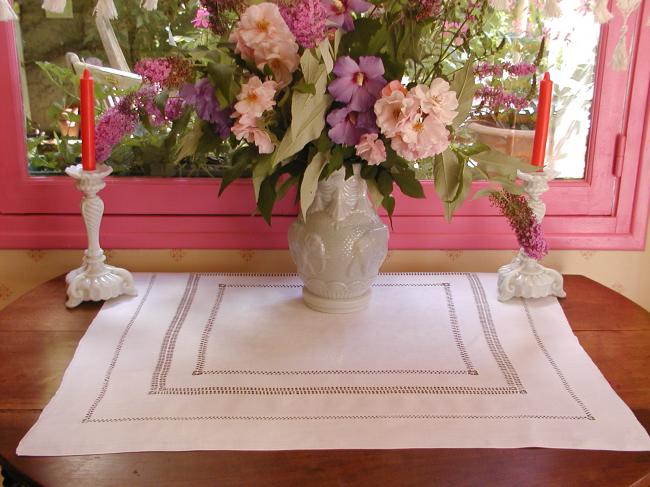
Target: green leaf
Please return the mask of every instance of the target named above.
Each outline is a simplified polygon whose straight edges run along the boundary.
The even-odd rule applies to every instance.
[[[284,198],[291,187],[299,183],[300,177],[296,175],[297,176],[292,176],[288,178],[277,188],[277,192],[276,199],[277,200]]]
[[[259,202],[261,187],[264,180],[268,177],[272,170],[271,163],[271,157],[268,155],[259,155],[257,162],[255,162],[253,167],[252,176],[255,198],[256,202]]]
[[[463,166],[460,168],[463,171],[460,180],[459,190],[454,200],[450,202],[443,202],[446,221],[451,221],[453,214],[457,208],[461,206],[468,196],[471,189],[472,181],[472,173]]]
[[[369,42],[382,26],[379,20],[366,17],[355,19],[354,30],[343,34],[341,41],[338,55],[347,55],[356,58],[362,55],[375,55],[379,54],[379,50],[373,51],[369,50]],[[383,49],[383,44],[378,47]]]
[[[318,152],[311,160],[304,172],[300,188],[300,205],[302,216],[306,220],[307,211],[311,205],[315,197],[318,185],[320,175],[327,162],[326,154]]]
[[[204,122],[200,121],[197,121],[192,128],[181,137],[176,154],[174,159],[174,163],[177,164],[187,157],[190,157],[195,154],[200,140],[203,134],[203,128]]]
[[[393,179],[388,171],[385,170],[380,172],[377,178],[377,187],[380,192],[383,196],[387,196],[391,194],[393,190]]]
[[[415,174],[410,168],[404,169],[397,168],[391,172],[392,177],[400,188],[401,192],[408,196],[415,198],[423,198],[425,197],[423,189],[420,181],[416,179]]]
[[[236,66],[223,64],[214,62],[209,62],[207,66],[208,73],[213,82],[216,89],[216,95],[219,102],[222,107],[228,106],[234,101],[236,94],[233,89]]]
[[[319,44],[318,49],[321,55],[323,62],[325,65],[327,73],[331,73],[333,68],[334,62],[333,58],[331,45],[328,39],[326,38]]]
[[[341,146],[337,145],[332,149],[329,159],[329,169],[331,173],[341,168],[343,164],[344,158],[343,152]]]
[[[474,56],[470,56],[466,63],[455,75],[450,85],[450,89],[456,92],[456,96],[459,104],[457,111],[459,111],[452,124],[452,128],[456,128],[466,119],[470,112],[477,87],[473,70],[473,65],[475,61]]]
[[[524,189],[514,181],[508,178],[499,176],[495,176],[490,178],[491,181],[499,183],[502,187],[502,188],[511,193],[519,195],[524,194]]]
[[[315,94],[294,92],[292,96],[291,114],[292,120],[289,128],[273,154],[272,161],[273,167],[295,154],[304,148],[306,144],[320,136],[325,126],[325,114],[331,102],[331,98],[326,94],[327,74],[324,66],[307,49],[301,59],[301,64],[305,82],[313,84],[315,89]]]
[[[490,147],[480,142],[474,142],[473,144],[460,146],[458,150],[464,155],[470,158],[474,155],[482,152],[489,151]]]
[[[259,192],[259,197],[257,201],[257,206],[264,220],[270,225],[273,206],[276,200],[276,194],[274,178],[267,178],[262,181]]]
[[[366,164],[361,166],[360,174],[362,178],[367,180],[371,179],[375,179],[376,175],[377,177],[378,170],[377,166],[373,165]]]
[[[317,151],[326,153],[331,150],[334,145],[325,132],[323,132],[319,138],[314,142],[314,146],[315,146]]]
[[[307,83],[303,81],[300,81],[293,86],[294,92],[304,93],[308,94],[315,95],[315,85],[311,83]]]
[[[534,166],[519,158],[510,156],[498,151],[492,150],[486,151],[471,155],[470,159],[480,164],[486,164],[492,166],[504,166],[514,171],[519,170],[526,172],[533,172],[539,169],[537,166]]]
[[[380,190],[379,190],[377,182],[374,180],[368,180],[367,182],[368,190],[368,194],[373,205],[376,210],[382,203],[384,196]]]
[[[382,205],[386,210],[391,221],[392,223],[392,216],[394,211],[395,205],[395,199],[391,196],[385,196],[382,201]]]
[[[492,188],[483,188],[475,193],[472,198],[474,200],[483,197],[488,196],[496,192],[498,192],[496,189]]]
[[[221,183],[218,195],[221,196],[227,186],[240,177],[244,172],[252,163],[253,158],[257,152],[253,147],[247,146],[236,151],[232,157],[232,165],[224,171],[224,174]]]
[[[435,156],[433,172],[434,176],[434,184],[437,194],[443,202],[452,202],[456,196],[459,189],[461,172],[462,168],[455,153],[450,150],[446,150],[441,154]]]

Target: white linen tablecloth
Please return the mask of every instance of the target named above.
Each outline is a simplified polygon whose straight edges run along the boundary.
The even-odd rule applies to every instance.
[[[220,449],[241,450],[465,447],[539,447],[624,450],[650,450],[648,434],[613,390],[578,343],[556,299],[496,301],[496,275],[467,273],[383,274],[377,279],[368,310],[346,315],[330,315],[311,311],[301,301],[301,282],[295,275],[197,274],[136,274],[137,298],[122,297],[105,304],[82,339],[55,396],[17,448],[19,455],[69,455],[117,452]]]

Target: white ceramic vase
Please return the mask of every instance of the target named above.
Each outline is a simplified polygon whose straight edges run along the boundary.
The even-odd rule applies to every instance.
[[[326,180],[320,181],[314,201],[306,213],[306,220],[300,214],[289,230],[289,249],[304,285],[303,290],[304,301],[310,308],[326,313],[348,313],[363,309],[368,305],[372,285],[387,254],[388,240],[388,231],[368,199],[366,182],[359,174],[360,167],[355,164],[353,176],[346,180],[343,168],[331,174]]]

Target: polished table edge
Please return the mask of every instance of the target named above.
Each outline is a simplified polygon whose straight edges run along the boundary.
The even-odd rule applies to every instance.
[[[579,337],[585,333],[638,331],[643,332],[650,331],[650,313],[628,299],[612,290],[585,277],[568,275],[565,279],[568,297],[559,300],[575,334]],[[33,331],[40,333],[79,332],[83,334],[101,308],[102,303],[85,303],[73,310],[64,310],[65,286],[63,275],[41,285],[10,303],[6,308],[0,311],[0,333],[25,332]],[[73,328],[66,328],[67,324],[63,324],[63,329],[15,329],[16,321],[9,317],[17,313],[21,316],[28,316],[35,303],[42,301],[42,293],[48,293],[48,306],[56,305],[60,301],[61,308],[56,311],[69,318]],[[529,448],[525,449],[459,449],[469,453],[500,452],[504,455],[512,455],[518,451],[541,451],[548,450],[556,452],[561,456],[568,452],[572,455],[592,455],[596,452],[598,457],[619,456],[626,458],[642,458],[648,465],[649,471],[636,481],[634,485],[645,485],[638,483],[644,481],[650,473],[650,455],[646,452],[618,452],[587,450],[565,450]],[[591,307],[596,314],[598,306],[606,306],[608,313],[624,313],[627,318],[616,325],[630,328],[614,328],[605,330],[577,329],[573,326],[571,316],[581,316],[581,320]],[[412,451],[444,452],[448,449],[415,449],[411,450],[295,450],[288,453],[303,454],[316,458],[324,458],[329,456],[373,454],[375,452],[391,452],[395,455],[413,455]],[[21,481],[33,485],[40,485],[14,465],[0,450],[0,464],[13,480]],[[43,408],[27,408],[17,407],[12,409],[0,409],[0,414],[18,414],[39,415]],[[194,454],[217,456],[228,455],[259,455],[261,452],[233,451],[201,451]],[[82,456],[90,458],[127,455],[137,457],[151,452],[124,453]],[[20,457],[22,462],[28,462],[32,459],[78,459],[80,456],[72,457]],[[177,452],[155,452],[168,459]],[[591,293],[588,297],[575,295],[587,289]],[[649,420],[643,413],[644,426],[648,428]],[[59,382],[67,366],[57,373]],[[639,412],[646,413],[650,408],[650,403]],[[602,300],[615,300],[609,306]],[[36,310],[47,315],[47,310]],[[278,452],[265,452],[273,456]],[[15,445],[11,453],[15,456]],[[546,453],[541,455],[554,456]]]

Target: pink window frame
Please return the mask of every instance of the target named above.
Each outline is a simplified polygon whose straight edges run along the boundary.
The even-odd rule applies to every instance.
[[[650,29],[645,21],[650,15],[650,0],[643,0],[639,9],[628,20],[628,44],[631,49],[629,72],[615,72],[609,67],[623,19],[617,10],[614,20],[602,28],[598,57],[593,117],[586,178],[578,181],[555,181],[546,195],[547,213],[543,226],[550,245],[557,249],[644,249],[650,201],[650,50]],[[213,179],[161,178],[110,178],[102,194],[106,208],[102,229],[102,243],[107,248],[254,248],[280,249],[287,247],[286,232],[296,213],[291,194],[276,206],[271,228],[255,215],[251,183],[244,180],[235,182],[220,199],[216,195],[219,182]],[[79,194],[67,177],[34,177],[27,174],[23,108],[21,100],[20,76],[12,23],[0,23],[0,101],[3,113],[0,127],[0,248],[84,248],[85,234],[79,215]],[[393,249],[507,249],[515,247],[515,240],[504,219],[495,213],[485,199],[467,202],[450,223],[445,222],[431,182],[424,182],[427,201],[410,199],[398,193],[390,243]]]

